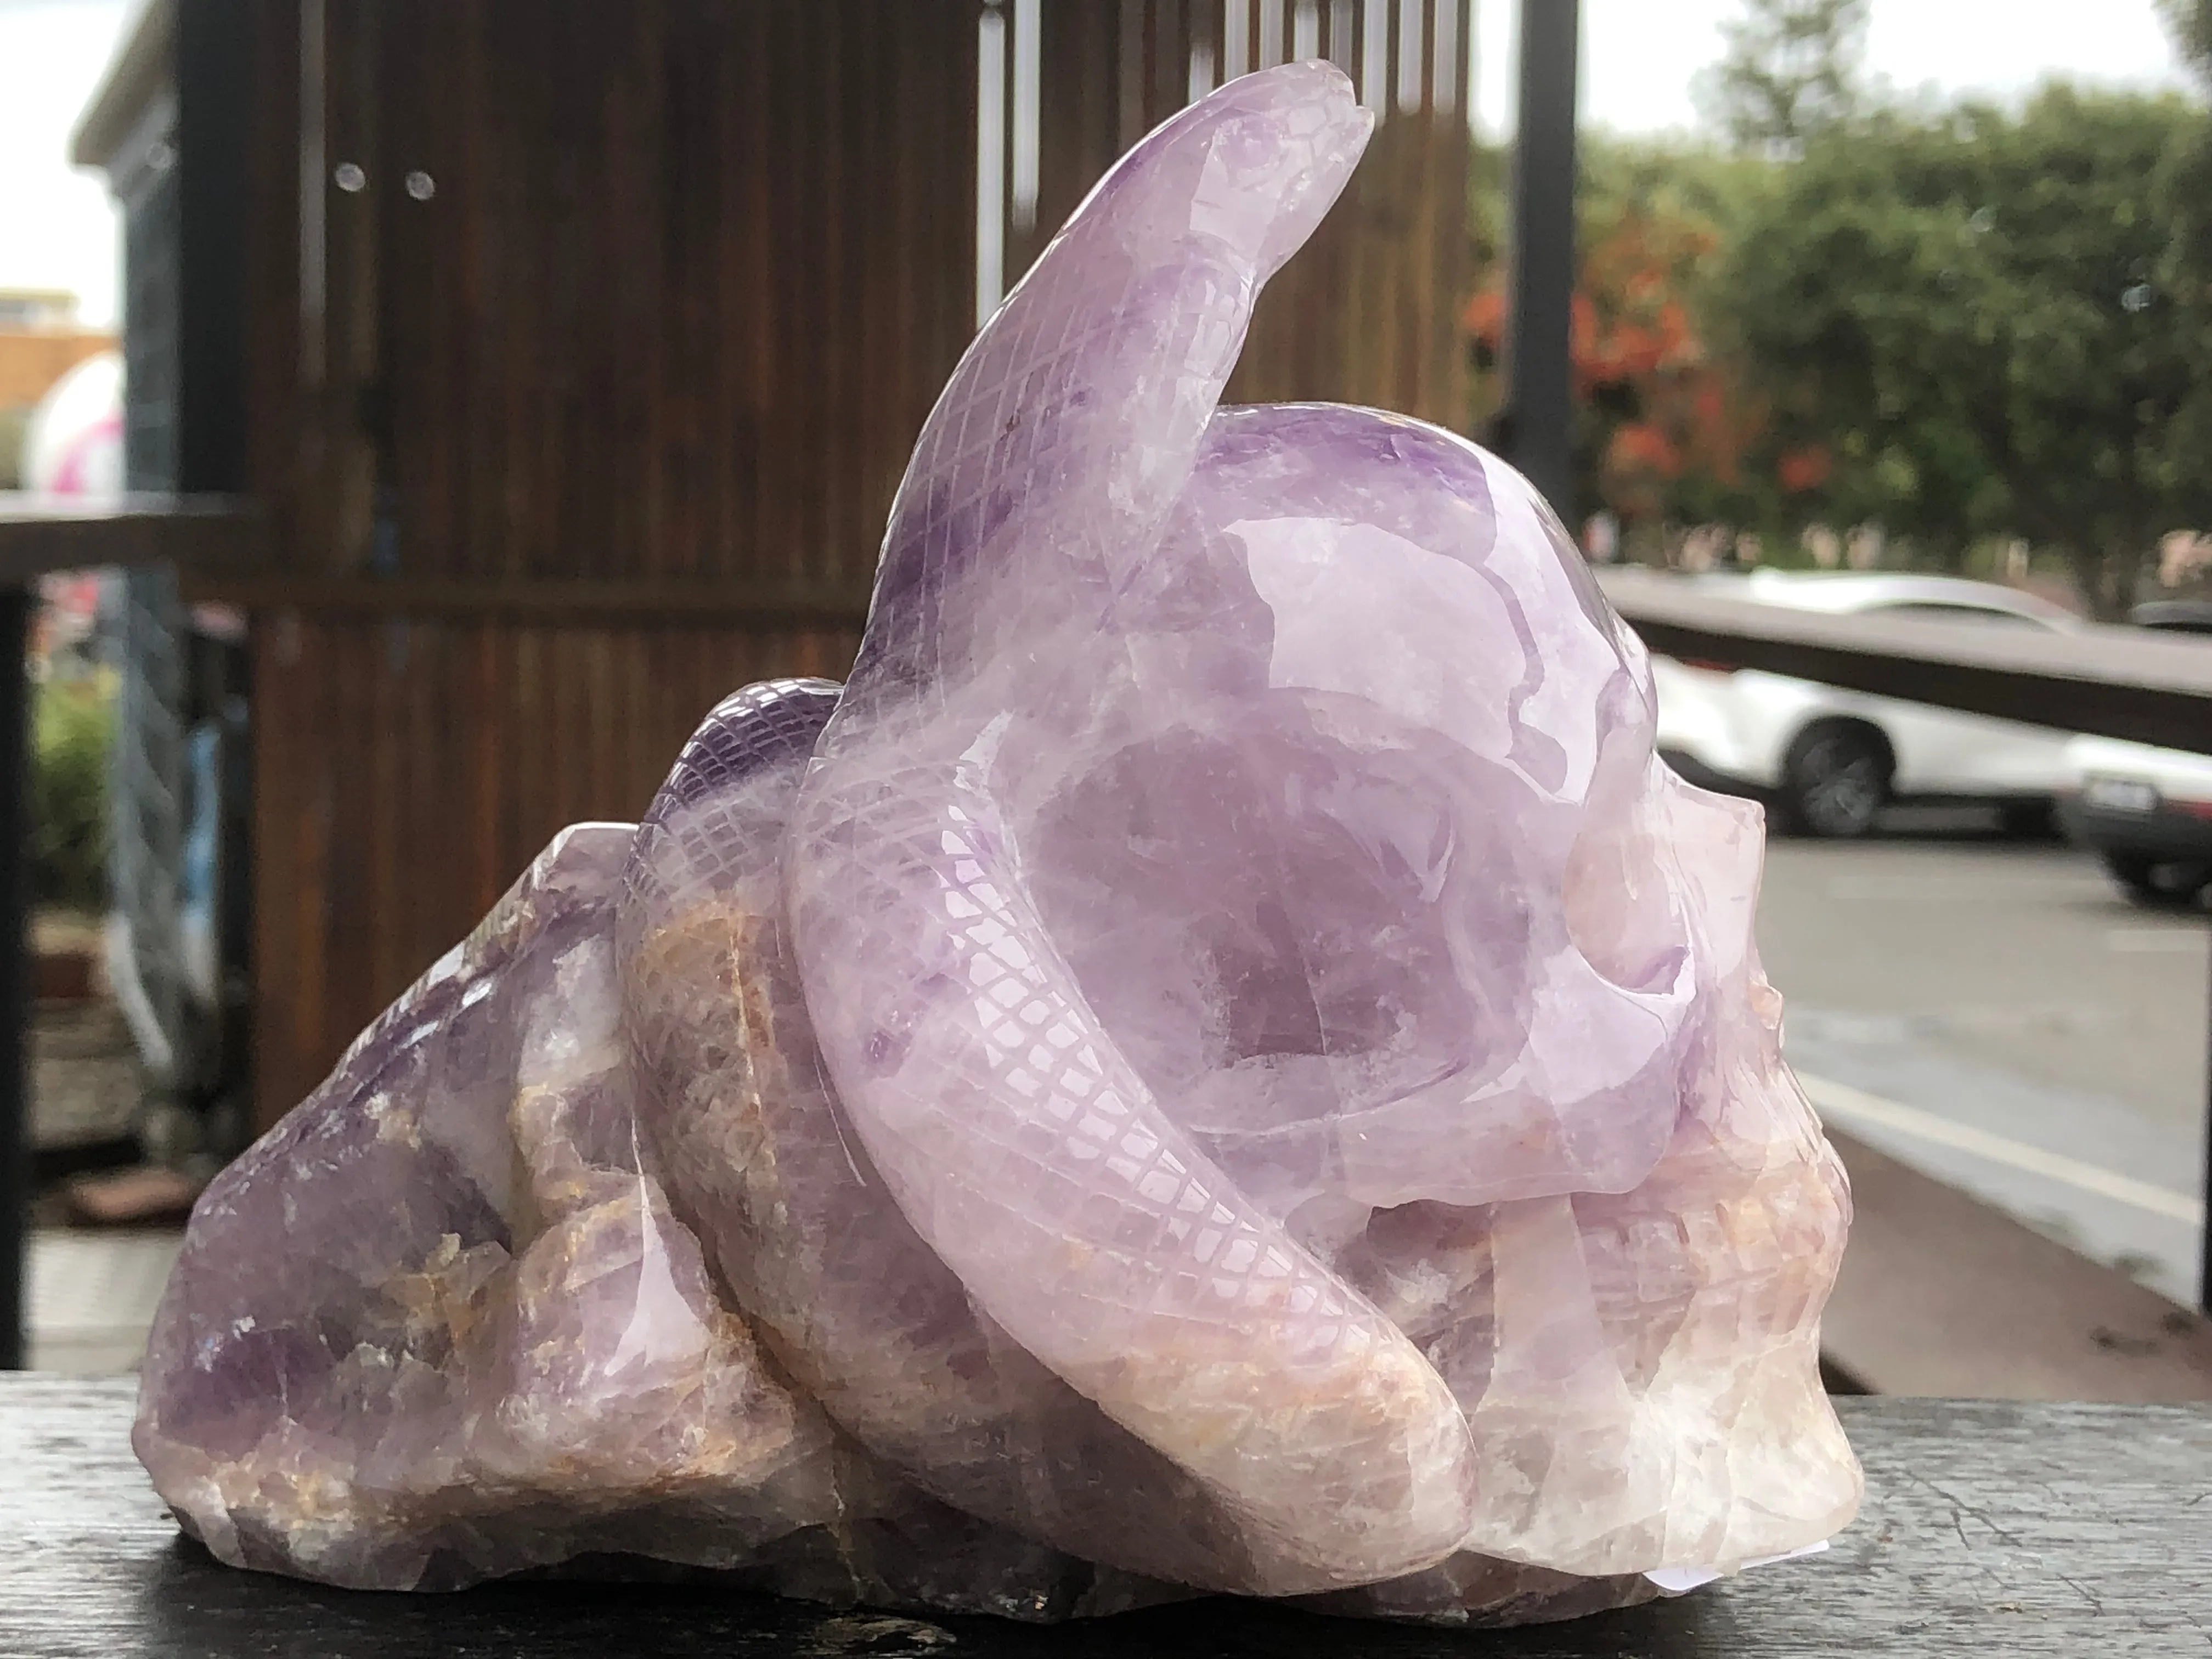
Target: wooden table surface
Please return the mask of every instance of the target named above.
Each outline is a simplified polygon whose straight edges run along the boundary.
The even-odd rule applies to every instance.
[[[530,1583],[422,1597],[336,1591],[226,1568],[179,1540],[127,1449],[131,1379],[0,1376],[0,1653],[10,1659],[312,1656],[319,1659],[488,1659],[526,1656],[943,1656],[981,1658],[1433,1659],[1447,1655],[1676,1659],[1676,1656],[2068,1656],[2212,1654],[2212,1407],[2098,1406],[1866,1399],[1840,1401],[1869,1478],[1863,1517],[1825,1555],[1767,1567],[1680,1599],[1565,1625],[1471,1634],[1374,1626],[1224,1600],[1042,1629],[971,1620],[932,1620],[817,1608],[706,1589]]]

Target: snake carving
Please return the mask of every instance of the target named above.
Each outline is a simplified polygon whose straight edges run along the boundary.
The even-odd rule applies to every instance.
[[[1818,1545],[1855,1511],[1859,1477],[1817,1376],[1817,1325],[1849,1219],[1842,1173],[1778,1053],[1779,1011],[1750,939],[1762,838],[1756,809],[1682,784],[1655,757],[1650,670],[1545,505],[1511,469],[1455,435],[1390,414],[1325,404],[1219,408],[1256,295],[1344,188],[1370,125],[1334,69],[1298,64],[1233,81],[1153,132],[1096,188],[969,349],[921,434],[890,522],[866,640],[849,682],[775,681],[736,692],[708,716],[641,823],[565,830],[483,926],[367,1032],[326,1083],[207,1190],[150,1343],[136,1443],[179,1522],[224,1559],[352,1585],[430,1589],[612,1553],[654,1557],[798,1595],[1052,1619],[1215,1590],[1308,1599],[1334,1611],[1459,1622],[1565,1617]]]

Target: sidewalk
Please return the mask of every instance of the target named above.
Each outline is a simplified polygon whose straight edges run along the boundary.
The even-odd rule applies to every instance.
[[[85,1373],[112,1373],[136,1369],[160,1295],[182,1243],[182,1231],[94,1232],[43,1229],[33,1234],[29,1247],[28,1363],[32,1370]]]

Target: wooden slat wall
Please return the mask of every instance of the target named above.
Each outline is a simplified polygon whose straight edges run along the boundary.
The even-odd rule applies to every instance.
[[[915,433],[972,330],[974,7],[854,0],[296,0],[265,6],[258,52],[251,401],[253,486],[276,507],[286,567],[240,592],[255,604],[257,1109],[266,1123],[314,1085],[360,1027],[477,920],[559,826],[581,818],[635,817],[702,713],[730,689],[768,674],[844,672],[887,507]],[[358,192],[332,183],[344,162],[363,170]],[[617,611],[609,593],[660,596]]]
[[[380,480],[398,492],[396,544],[339,550],[346,563],[406,578],[694,580],[720,586],[796,581],[850,600],[864,598],[879,531],[913,437],[971,328],[963,287],[971,254],[972,26],[964,7],[852,1],[797,6],[762,0],[349,0],[368,9],[381,64],[376,169],[365,192],[332,204],[379,215],[388,454]],[[435,192],[419,201],[404,186],[419,173]]]
[[[704,710],[734,686],[777,674],[842,675],[859,642],[854,629],[747,635],[697,628],[595,629],[313,619],[294,613],[264,620],[255,670],[261,788],[257,815],[258,1096],[276,1114],[313,1085],[357,1029],[479,919],[556,829],[573,821],[636,817]]]
[[[358,1028],[473,922],[562,823],[636,815],[692,723],[722,693],[762,674],[843,672],[887,507],[915,435],[973,328],[977,0],[272,0],[259,9],[250,350],[252,485],[273,505],[286,566],[236,592],[255,606],[257,1105],[267,1122],[314,1085]],[[1319,48],[1362,77],[1376,40],[1385,120],[1335,219],[1272,287],[1231,396],[1350,398],[1464,424],[1454,310],[1464,287],[1468,0],[1316,0]],[[1009,282],[1121,149],[1186,100],[1194,43],[1229,70],[1223,0],[1042,0],[1040,197],[1035,229],[1009,238]],[[1300,0],[1228,0],[1244,8],[1245,63],[1296,44]],[[1421,98],[1399,96],[1400,28],[1413,44]],[[362,169],[357,191],[332,183],[343,163]]]

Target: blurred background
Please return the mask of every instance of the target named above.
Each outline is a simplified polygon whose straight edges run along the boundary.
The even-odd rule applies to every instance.
[[[2135,641],[2180,685],[2212,656],[2212,0],[0,0],[0,548],[7,580],[28,581],[26,1077],[20,1111],[29,1362],[68,1370],[130,1366],[198,1185],[323,1077],[353,1035],[478,918],[562,823],[636,815],[696,718],[727,689],[769,673],[842,674],[857,643],[878,532],[913,437],[963,345],[1102,170],[1142,131],[1224,78],[1294,57],[1335,59],[1382,121],[1343,204],[1266,297],[1231,397],[1339,398],[1406,410],[1492,442],[1540,483],[1618,598],[1772,612],[1859,640],[1987,638],[2001,660],[2127,665]],[[2203,1295],[2212,760],[2044,702],[2031,725],[1893,678],[1855,689],[1784,662],[1675,646],[1658,663],[1662,750],[1688,776],[1764,800],[1775,830],[1759,928],[1796,1063],[1854,1171],[1862,1217],[1829,1331],[1837,1388],[2144,1398],[2212,1397]]]

